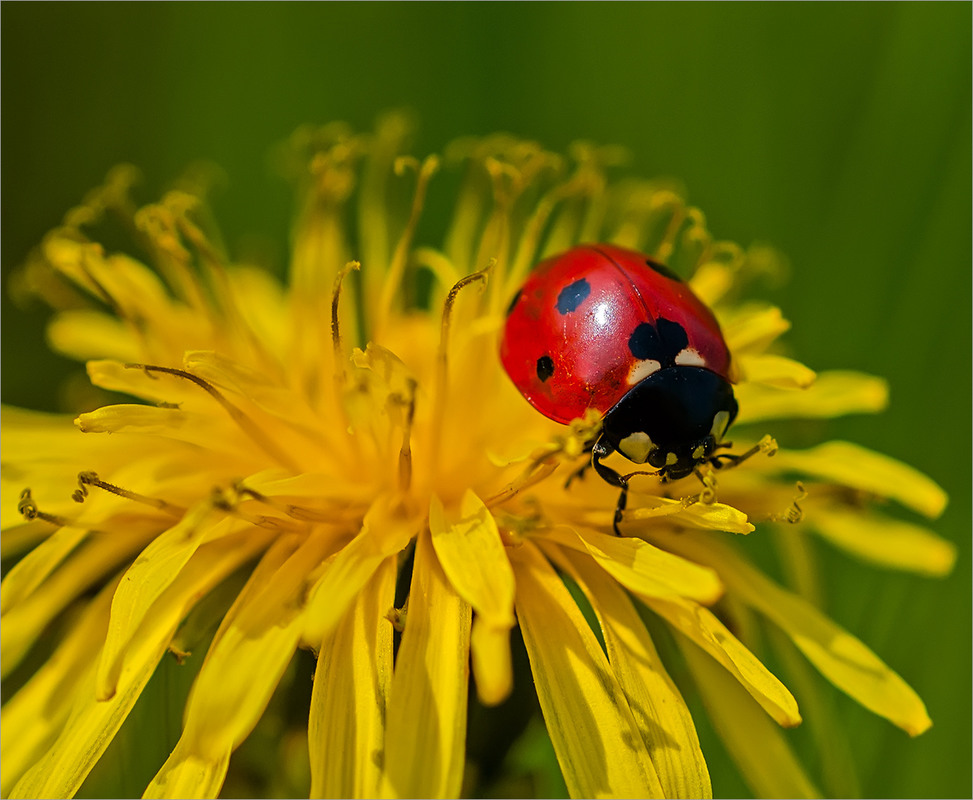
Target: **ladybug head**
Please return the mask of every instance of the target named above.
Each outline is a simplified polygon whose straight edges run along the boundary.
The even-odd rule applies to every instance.
[[[638,383],[614,406],[604,415],[601,440],[630,460],[638,464],[647,463],[658,469],[663,480],[671,481],[687,476],[701,463],[709,459],[737,414],[738,407],[729,381],[709,369],[693,366],[672,366],[655,372]]]

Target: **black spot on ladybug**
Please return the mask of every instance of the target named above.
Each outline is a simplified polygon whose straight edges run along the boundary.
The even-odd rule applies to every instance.
[[[656,272],[671,280],[682,283],[682,278],[675,273],[670,269],[664,265],[651,259],[646,259],[646,265]]]
[[[537,360],[536,367],[537,375],[541,382],[545,382],[554,374],[554,363],[552,359],[549,355],[544,355]]]
[[[566,314],[575,311],[589,295],[591,290],[590,284],[586,279],[582,278],[574,282],[562,289],[558,296],[557,303],[557,309],[560,314]]]
[[[677,323],[663,318],[657,320],[656,326],[662,343],[663,351],[668,358],[674,359],[677,354],[688,346],[688,336],[684,328]]]
[[[638,360],[651,359],[658,361],[663,367],[675,365],[675,358],[688,344],[688,337],[684,328],[677,323],[660,317],[655,326],[649,323],[640,323],[631,334],[628,344],[630,352]]]
[[[651,359],[662,361],[663,357],[660,340],[655,327],[648,323],[640,323],[631,334],[628,342],[629,350],[635,358],[640,360]]]
[[[520,300],[523,294],[522,289],[517,291],[517,292],[512,299],[507,309],[506,314],[509,317],[512,313],[515,307]]]

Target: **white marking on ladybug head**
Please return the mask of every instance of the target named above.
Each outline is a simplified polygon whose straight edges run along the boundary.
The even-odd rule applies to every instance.
[[[618,448],[619,452],[634,463],[645,463],[650,453],[655,450],[655,446],[648,434],[642,431],[636,431],[631,434],[620,441]]]
[[[667,453],[665,462],[667,466],[672,466],[678,463],[679,459],[677,453],[671,452]]]
[[[633,386],[660,369],[661,365],[659,361],[654,359],[638,360],[630,369],[627,379],[628,385]]]
[[[725,410],[721,410],[715,414],[711,429],[711,433],[717,442],[721,441],[728,427],[730,417],[729,412]]]
[[[691,347],[686,347],[676,355],[674,361],[677,365],[707,367],[705,360],[697,350]]]
[[[698,461],[704,457],[705,451],[705,445],[701,444],[694,449],[692,453],[692,458],[694,461]]]

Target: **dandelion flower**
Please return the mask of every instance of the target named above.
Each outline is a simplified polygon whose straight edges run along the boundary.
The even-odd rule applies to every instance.
[[[801,569],[807,531],[877,565],[941,576],[952,567],[953,549],[919,524],[873,510],[883,500],[934,519],[947,502],[941,488],[909,467],[845,441],[787,450],[771,438],[785,421],[881,410],[887,399],[882,380],[851,372],[816,374],[780,351],[788,323],[774,306],[741,300],[745,282],[774,264],[770,251],[713,240],[701,215],[666,181],[608,181],[615,150],[578,144],[568,159],[506,135],[456,142],[445,154],[445,166],[463,172],[445,237],[439,248],[416,241],[419,220],[439,159],[405,156],[406,124],[390,116],[369,136],[336,125],[298,131],[287,149],[301,176],[300,205],[286,285],[261,269],[229,261],[210,225],[202,192],[183,187],[140,209],[130,200],[131,169],[119,169],[45,238],[20,275],[20,283],[57,309],[48,334],[55,349],[85,362],[92,385],[127,398],[72,417],[3,409],[2,671],[6,677],[32,654],[49,653],[2,708],[2,794],[13,797],[73,795],[102,756],[162,659],[203,660],[185,708],[181,738],[146,790],[146,796],[217,796],[234,752],[254,729],[297,650],[317,656],[307,724],[311,796],[457,796],[463,789],[469,686],[485,705],[501,703],[513,689],[511,632],[519,626],[547,728],[571,796],[703,797],[712,790],[693,720],[649,632],[658,625],[671,632],[712,722],[756,794],[798,796],[820,791],[779,729],[802,722],[795,697],[758,657],[758,626],[768,622],[790,671],[812,666],[853,699],[915,736],[931,725],[921,700],[879,657],[817,609],[812,576]],[[600,421],[592,415],[563,426],[541,417],[516,390],[500,366],[498,342],[506,307],[534,262],[583,242],[610,242],[649,254],[683,276],[719,319],[733,357],[739,411],[733,442],[760,452],[735,469],[663,484],[651,476],[635,477],[618,535],[612,530],[617,491],[592,475],[570,482]],[[788,589],[753,566],[739,540],[749,534],[780,538],[798,580]],[[100,246],[93,231],[108,217],[126,224],[145,261]],[[186,629],[217,626],[205,652],[188,653]]]

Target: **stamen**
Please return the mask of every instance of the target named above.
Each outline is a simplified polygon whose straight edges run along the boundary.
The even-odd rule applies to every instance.
[[[485,268],[466,276],[458,281],[450,290],[444,304],[441,326],[441,335],[439,353],[439,361],[442,378],[445,379],[447,363],[447,354],[452,311],[459,293],[464,288],[476,282],[485,284],[489,274],[496,264],[492,259]]]
[[[163,200],[163,205],[172,212],[176,229],[195,249],[207,273],[212,290],[211,295],[225,315],[233,336],[245,339],[268,372],[279,372],[279,364],[267,351],[262,341],[247,322],[236,301],[236,294],[226,268],[226,258],[203,230],[190,216],[190,213],[205,207],[199,195],[183,191],[170,191]]]
[[[417,383],[415,379],[407,378],[408,397],[403,399],[406,406],[406,410],[399,456],[399,488],[404,494],[411,488],[412,466],[411,435],[415,412],[415,398]]]
[[[443,414],[446,406],[446,398],[448,371],[448,349],[452,312],[459,292],[473,283],[485,284],[495,262],[491,262],[485,269],[470,274],[459,280],[450,290],[444,303],[442,315],[440,343],[437,358],[433,415],[434,425],[430,450],[433,465],[438,463]]]
[[[660,241],[655,249],[655,256],[664,263],[669,263],[674,249],[678,233],[686,218],[686,208],[681,198],[673,193],[665,193],[671,196],[665,198],[672,205],[672,215]]]
[[[698,468],[693,471],[705,488],[697,495],[693,495],[690,499],[697,501],[705,505],[712,505],[717,501],[716,480],[712,470],[704,473]]]
[[[339,398],[340,398],[344,383],[346,359],[344,353],[340,331],[339,316],[339,308],[342,285],[345,278],[351,271],[360,269],[361,264],[357,261],[349,261],[337,275],[333,284],[331,308],[331,331],[335,364],[335,380]]]
[[[96,224],[102,220],[106,211],[114,212],[122,223],[131,228],[135,210],[134,204],[131,198],[131,190],[142,179],[139,171],[131,164],[120,164],[110,169],[103,183],[86,194],[80,205],[71,208],[66,214],[63,221],[65,226],[79,230],[89,225]]]
[[[225,276],[224,259],[200,227],[193,222],[188,216],[189,212],[199,208],[201,204],[200,197],[181,191],[170,191],[163,199],[163,205],[172,211],[176,228],[194,247],[207,265]]]
[[[413,236],[421,215],[429,182],[439,167],[439,159],[434,156],[428,156],[419,167],[414,158],[399,157],[394,164],[395,173],[401,175],[409,165],[418,167],[417,183],[409,218],[393,253],[380,295],[377,314],[373,321],[377,327],[382,326],[388,318],[393,299],[399,294]]]
[[[40,519],[54,525],[61,527],[72,524],[67,519],[40,511],[32,497],[30,487],[24,489],[21,493],[18,505],[18,512],[22,514],[26,520],[31,521],[35,519]]]
[[[310,522],[334,523],[336,520],[335,511],[321,512],[293,504],[281,502],[247,486],[238,481],[232,485],[233,490],[241,497],[248,497],[277,510],[296,520]],[[359,519],[360,515],[356,511],[351,518]]]
[[[542,196],[526,224],[504,287],[504,294],[511,293],[514,287],[522,283],[531,266],[535,262],[542,234],[552,213],[559,203],[574,196],[581,196],[590,191],[594,177],[587,171],[579,171],[569,179],[551,189]]]
[[[506,486],[503,490],[484,501],[485,507],[490,508],[505,503],[521,492],[541,482],[551,475],[558,468],[558,463],[550,458],[550,454],[543,457],[533,460],[516,479]]]
[[[804,513],[799,504],[809,496],[802,481],[796,481],[798,493],[792,503],[784,512],[777,514],[773,514],[768,517],[770,521],[794,524],[800,522],[803,518]]]
[[[135,363],[127,363],[124,368],[141,369],[148,374],[155,372],[162,373],[185,379],[197,385],[205,391],[223,407],[237,425],[269,456],[288,468],[297,471],[298,467],[285,452],[281,451],[253,422],[248,416],[230,402],[213,386],[205,380],[186,371],[168,367]]]
[[[214,508],[228,513],[258,527],[278,531],[300,532],[305,530],[304,526],[292,524],[285,520],[264,515],[256,515],[240,510],[238,506],[239,496],[232,488],[226,489],[215,485],[211,492],[211,502]]]
[[[83,503],[88,494],[88,486],[94,486],[122,497],[145,504],[181,519],[186,514],[187,509],[158,498],[154,498],[131,491],[101,480],[95,472],[89,471],[83,471],[78,474],[78,483],[79,487],[72,495],[72,499],[78,503]]]
[[[744,453],[739,455],[725,454],[718,454],[713,456],[709,459],[709,463],[716,469],[722,469],[735,467],[750,458],[759,453],[765,454],[769,457],[775,455],[778,450],[778,446],[776,440],[768,434],[762,437],[760,441],[749,450]],[[725,463],[720,459],[726,459]]]
[[[147,239],[151,246],[155,262],[166,283],[178,298],[208,318],[211,317],[211,307],[205,298],[200,283],[193,270],[191,254],[182,244],[174,210],[161,203],[146,205],[135,214],[135,225]]]
[[[405,629],[408,611],[408,597],[405,604],[401,609],[394,607],[390,608],[385,617],[392,625],[395,631],[401,634]]]

